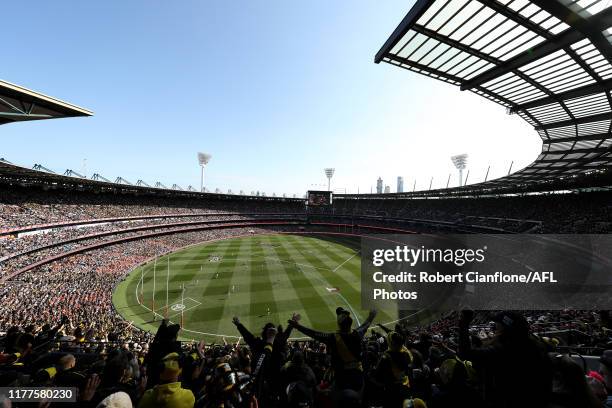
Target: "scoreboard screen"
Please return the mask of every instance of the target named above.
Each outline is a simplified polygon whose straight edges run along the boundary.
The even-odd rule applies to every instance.
[[[331,191],[314,191],[310,190],[312,191],[308,191],[308,206],[327,206],[332,204],[332,195]]]

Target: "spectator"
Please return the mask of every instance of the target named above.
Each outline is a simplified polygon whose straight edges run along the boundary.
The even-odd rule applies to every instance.
[[[139,408],[190,408],[194,406],[195,400],[194,393],[190,390],[182,388],[179,379],[182,369],[181,356],[177,353],[170,353],[162,358],[160,370],[160,383],[153,388],[146,391],[138,405]]]
[[[316,340],[325,344],[331,356],[333,375],[333,384],[336,391],[351,390],[355,392],[359,395],[363,390],[363,368],[361,358],[361,342],[366,332],[376,315],[376,311],[371,311],[365,322],[356,329],[351,330],[353,321],[350,312],[339,306],[336,310],[338,333],[323,333],[303,326],[299,324],[299,319],[292,319],[288,321],[290,325],[306,335],[311,337]]]
[[[580,366],[568,356],[558,355],[553,359],[554,374],[552,404],[553,408],[602,408],[601,402],[597,400],[587,382],[586,377]]]
[[[473,312],[464,311],[459,322],[459,347],[458,354],[460,358],[471,361],[478,372],[486,381],[485,390],[485,400],[488,404],[499,408],[530,407],[540,407],[545,406],[550,397],[552,374],[547,354],[541,342],[529,334],[529,326],[525,318],[518,313],[510,312],[501,312],[495,316],[496,328],[495,337],[490,345],[477,348],[472,348],[469,335],[469,325],[473,317]]]
[[[284,365],[280,372],[280,377],[283,382],[283,389],[285,389],[287,401],[290,406],[300,406],[300,404],[312,405],[314,400],[314,390],[317,383],[315,375],[311,368],[305,363],[303,351],[298,350],[293,353],[291,360]]]
[[[384,407],[387,408],[402,406],[403,402],[411,398],[410,382],[413,358],[412,353],[405,345],[405,337],[398,332],[392,331],[387,336],[387,345],[388,349],[383,353],[376,370],[376,379],[381,383],[384,390]]]

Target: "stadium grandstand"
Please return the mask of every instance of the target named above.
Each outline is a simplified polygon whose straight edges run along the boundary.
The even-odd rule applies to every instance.
[[[39,163],[30,169],[0,158],[0,387],[73,388],[73,406],[94,407],[420,407],[555,408],[612,407],[612,323],[609,311],[370,311],[361,309],[359,240],[362,235],[391,233],[422,234],[610,233],[612,226],[612,150],[612,9],[605,0],[418,0],[376,55],[375,62],[391,64],[471,91],[503,106],[532,125],[542,140],[542,152],[531,165],[505,177],[462,187],[386,194],[334,194],[330,205],[311,205],[303,198],[221,194],[115,179],[96,174],[88,178],[73,171],[56,172]],[[0,80],[0,123],[93,115],[87,110]],[[0,406],[65,406],[60,402],[16,402],[7,388],[0,388]]]

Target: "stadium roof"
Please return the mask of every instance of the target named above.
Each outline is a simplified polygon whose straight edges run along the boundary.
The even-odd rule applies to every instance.
[[[0,80],[0,124],[10,123],[20,121],[36,120],[58,118],[80,116],[91,116],[93,112],[77,106],[13,84]]]
[[[100,179],[86,178],[79,175],[73,176],[58,174],[40,165],[36,165],[31,169],[13,164],[0,157],[0,190],[6,186],[38,187],[47,190],[83,191],[100,193],[104,192],[139,195],[147,195],[169,197],[184,197],[202,199],[235,200],[284,201],[304,202],[303,198],[278,197],[270,196],[257,196],[216,193],[202,193],[197,191],[168,188],[164,186],[154,187],[147,185],[131,184],[119,176],[114,183],[102,177]],[[123,179],[123,183],[118,181]]]
[[[609,0],[418,0],[377,54],[374,62],[384,62],[458,86],[462,90],[468,90],[504,106],[510,114],[517,114],[532,125],[542,139],[542,152],[532,164],[509,176],[467,187],[474,188],[510,188],[528,184],[556,181],[606,169],[612,164],[612,97],[612,8]]]

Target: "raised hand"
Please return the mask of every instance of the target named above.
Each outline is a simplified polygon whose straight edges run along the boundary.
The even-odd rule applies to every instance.
[[[266,334],[266,342],[270,344],[272,344],[273,343],[277,333],[277,329],[275,327],[271,327],[267,329]]]
[[[90,401],[93,397],[97,389],[101,382],[101,380],[97,374],[93,374],[92,376],[87,379],[85,387],[80,396],[81,401]]]
[[[204,359],[204,353],[206,344],[204,340],[202,340],[197,344],[196,348],[198,355],[201,359]]]

